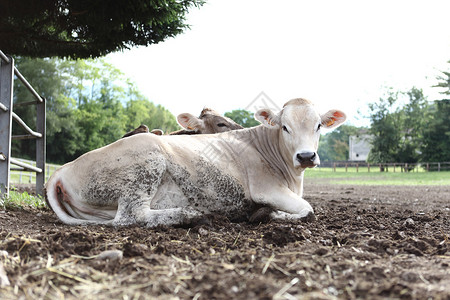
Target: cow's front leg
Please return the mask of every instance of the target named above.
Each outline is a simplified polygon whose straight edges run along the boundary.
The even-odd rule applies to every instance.
[[[300,219],[310,221],[315,220],[314,210],[309,203],[290,190],[286,188],[277,193],[269,192],[257,194],[254,200],[257,203],[273,209],[273,211],[263,211],[263,214],[268,214],[270,219],[281,220],[298,220]],[[250,220],[260,219],[259,213],[258,211],[253,214]]]
[[[271,207],[277,210],[292,214],[297,214],[305,216],[310,213],[314,213],[313,209],[309,203],[293,192],[287,188],[285,188],[275,192],[273,191],[261,192],[257,193],[253,198],[256,203]]]

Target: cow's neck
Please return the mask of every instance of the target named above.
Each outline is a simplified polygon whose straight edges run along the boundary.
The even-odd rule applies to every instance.
[[[251,142],[254,146],[256,151],[258,151],[262,157],[275,172],[286,180],[288,186],[292,191],[302,197],[303,189],[303,171],[299,173],[294,170],[287,164],[280,148],[278,130],[269,129],[263,126],[253,127],[251,131],[253,133]]]

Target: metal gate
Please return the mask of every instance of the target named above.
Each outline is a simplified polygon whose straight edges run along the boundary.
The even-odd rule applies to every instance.
[[[17,69],[14,65],[14,59],[0,51],[0,190],[1,194],[8,195],[9,191],[10,170],[19,170],[32,172],[36,172],[36,193],[43,196],[43,190],[45,178],[46,142],[46,100],[38,94]],[[36,139],[36,166],[33,166],[11,157],[11,139]],[[36,131],[33,131],[13,110],[13,106],[24,106],[27,105],[36,105]],[[20,80],[27,89],[34,96],[35,101],[24,102],[13,104],[14,75]],[[12,122],[13,120],[19,124],[28,134],[22,135],[12,136]]]

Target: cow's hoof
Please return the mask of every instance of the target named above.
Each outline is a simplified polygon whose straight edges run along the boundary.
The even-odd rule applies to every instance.
[[[314,222],[318,219],[317,218],[314,213],[315,212],[310,211],[306,216],[302,218],[302,221],[309,223]]]
[[[249,223],[266,223],[270,221],[271,219],[271,213],[275,212],[274,211],[274,209],[269,207],[261,207],[252,214],[249,219]]]

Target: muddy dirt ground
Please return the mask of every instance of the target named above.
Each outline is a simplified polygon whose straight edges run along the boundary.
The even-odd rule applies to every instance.
[[[450,299],[450,186],[362,186],[330,185],[325,182],[306,182],[304,196],[315,209],[318,220],[312,223],[294,222],[269,222],[257,224],[233,223],[219,216],[213,216],[206,222],[187,228],[160,227],[156,229],[132,228],[74,227],[63,225],[51,211],[33,209],[0,211],[0,261],[7,276],[0,271],[0,282],[4,285],[6,276],[11,285],[0,288],[0,299],[336,299]]]

